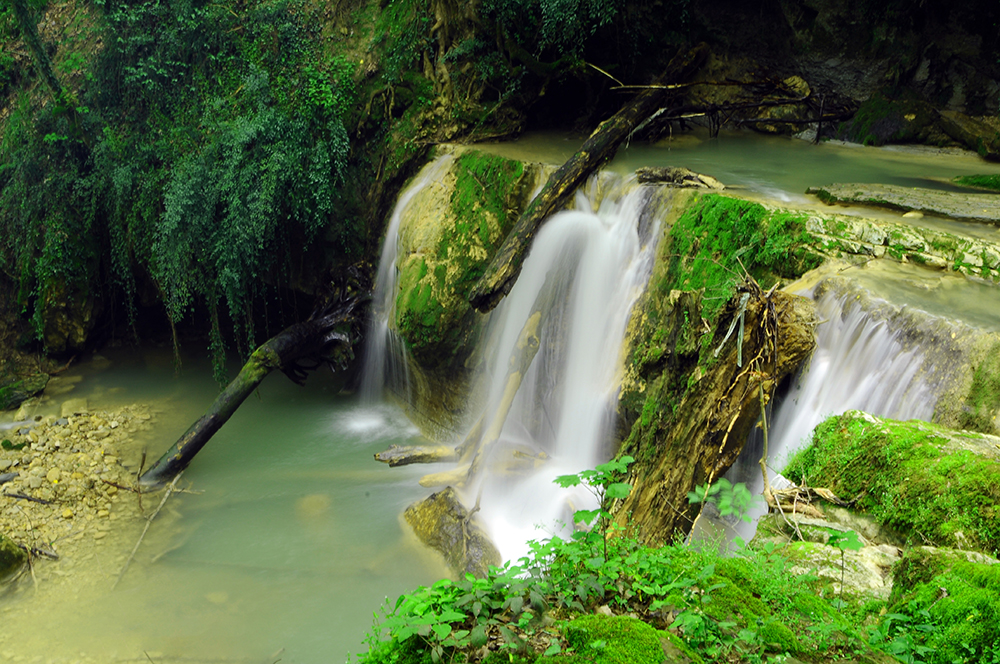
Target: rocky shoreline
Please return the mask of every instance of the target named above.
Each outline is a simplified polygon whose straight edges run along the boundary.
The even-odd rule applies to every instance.
[[[71,399],[63,403],[60,418],[53,415],[12,423],[11,427],[0,431],[0,531],[29,555],[32,564],[21,571],[36,573],[44,569],[41,560],[79,559],[85,551],[100,544],[119,522],[135,520],[141,513],[139,496],[131,491],[141,454],[134,442],[135,434],[150,429],[153,415],[148,406],[135,404],[112,410],[88,410],[86,399]]]

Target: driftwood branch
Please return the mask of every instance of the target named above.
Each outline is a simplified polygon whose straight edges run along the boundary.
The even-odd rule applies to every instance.
[[[346,331],[356,320],[357,309],[370,298],[367,294],[339,299],[320,308],[307,320],[287,328],[255,350],[238,375],[216,399],[205,415],[198,419],[158,461],[140,477],[140,486],[146,488],[162,486],[178,475],[233,414],[242,403],[274,369],[280,370],[296,383],[302,384],[309,370],[315,369],[339,346],[350,344],[350,333]]]

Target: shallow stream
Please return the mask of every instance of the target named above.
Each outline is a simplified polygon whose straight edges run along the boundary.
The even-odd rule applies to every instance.
[[[138,523],[94,544],[93,555],[38,564],[36,585],[26,579],[0,597],[0,660],[12,662],[219,662],[302,663],[339,662],[364,649],[361,641],[383,601],[448,574],[435,559],[408,537],[398,518],[404,507],[428,493],[415,482],[427,469],[414,466],[389,469],[371,458],[392,443],[412,443],[419,433],[393,405],[362,406],[357,398],[340,395],[338,380],[318,373],[301,389],[280,375],[271,376],[214,438],[183,477],[182,484],[197,492],[171,497],[116,590],[110,590],[142,528]],[[1000,168],[967,155],[809,144],[784,138],[724,135],[718,139],[685,136],[660,147],[630,146],[610,167],[624,173],[640,165],[678,165],[705,172],[768,199],[815,206],[802,192],[809,185],[846,181],[923,185],[973,172],[1000,173]],[[108,360],[86,361],[70,368],[52,384],[50,404],[39,406],[38,415],[56,414],[63,399],[87,397],[92,410],[139,402],[151,405],[153,426],[121,460],[135,467],[144,446],[153,460],[203,412],[218,392],[206,363],[188,359],[176,375],[169,348],[104,352]],[[560,161],[578,146],[579,141],[530,136],[515,143],[492,148],[514,157]],[[940,307],[957,297],[949,282],[944,289],[915,284],[916,290],[944,293]],[[964,225],[965,232],[1000,239],[996,228]]]

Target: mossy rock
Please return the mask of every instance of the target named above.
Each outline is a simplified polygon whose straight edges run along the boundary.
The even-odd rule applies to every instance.
[[[1000,175],[968,175],[956,177],[951,181],[958,185],[974,189],[990,191],[1000,191]]]
[[[947,144],[949,139],[940,126],[940,114],[927,102],[917,99],[895,99],[882,92],[877,92],[869,97],[860,107],[852,119],[839,127],[837,137],[843,140],[874,146],[896,143],[921,143],[939,145]]]
[[[829,418],[815,429],[811,444],[795,455],[783,473],[791,480],[815,486],[825,486],[841,497],[856,500],[855,507],[873,515],[879,522],[913,538],[955,548],[979,550],[994,555],[1000,548],[1000,438],[977,433],[953,431],[921,421],[902,422],[879,418],[857,411],[849,411],[842,415]]]
[[[415,195],[404,213],[399,232],[399,288],[396,300],[395,325],[417,364],[426,370],[444,370],[461,367],[472,351],[478,330],[478,317],[468,303],[468,292],[483,273],[528,201],[537,170],[520,162],[467,148],[457,150],[449,167],[434,183]]]
[[[20,571],[27,560],[27,553],[4,534],[0,532],[0,583],[5,582]]]
[[[470,573],[478,577],[485,577],[490,566],[500,566],[503,560],[492,541],[475,520],[469,521],[469,513],[459,500],[454,488],[446,488],[408,507],[404,513],[404,517],[420,540],[443,555],[447,563],[458,576]]]
[[[909,552],[900,564],[897,574],[898,589],[893,594],[894,601],[889,612],[908,617],[913,624],[929,626],[921,645],[931,649],[925,660],[930,664],[961,662],[996,664],[1000,660],[1000,565],[970,561],[967,552],[943,551],[932,552],[922,549]]]
[[[7,410],[17,408],[21,403],[44,390],[49,380],[49,374],[37,373],[21,378],[11,378],[6,381],[0,380],[0,410]]]
[[[537,661],[549,664],[569,664],[579,662],[591,662],[595,664],[686,664],[702,664],[702,659],[677,638],[657,630],[640,620],[625,616],[586,615],[571,622],[566,626],[564,635],[576,654],[567,656],[543,657]]]

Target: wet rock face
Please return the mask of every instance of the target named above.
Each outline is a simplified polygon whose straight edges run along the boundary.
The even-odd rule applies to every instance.
[[[404,517],[420,540],[443,555],[449,567],[459,575],[471,573],[478,577],[485,577],[490,566],[500,566],[503,560],[495,546],[483,530],[469,516],[468,510],[461,504],[454,489],[448,487],[409,507],[404,511]]]

